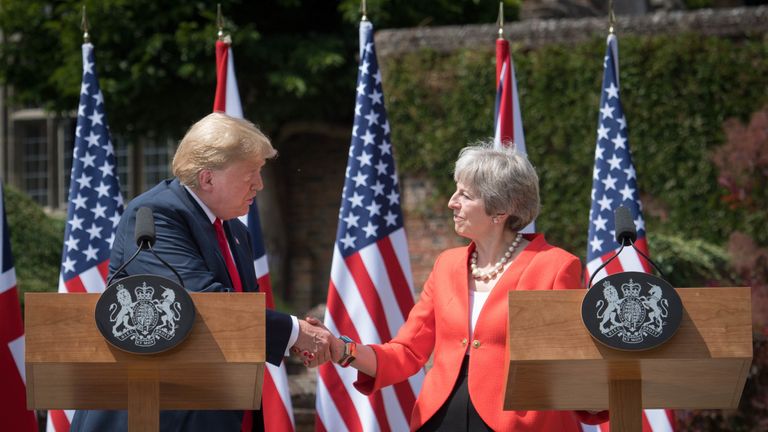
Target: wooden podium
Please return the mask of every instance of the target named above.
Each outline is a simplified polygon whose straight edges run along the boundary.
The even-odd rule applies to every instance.
[[[540,291],[514,291],[509,293],[509,360],[506,364],[507,380],[504,408],[510,410],[610,410],[611,431],[641,431],[642,408],[698,409],[734,409],[738,406],[752,359],[752,337],[750,291],[748,287],[732,288],[684,288],[676,290],[683,303],[683,318],[677,333],[662,346],[646,351],[620,351],[606,347],[592,338],[582,322],[581,305],[586,290]]]
[[[130,354],[115,348],[105,341],[95,324],[94,311],[99,294],[28,293],[25,297],[26,365],[27,402],[30,409],[100,409],[111,410],[128,409],[130,431],[157,431],[159,427],[159,411],[175,409],[192,410],[216,409],[229,410],[252,410],[260,407],[265,355],[265,298],[263,293],[191,293],[196,309],[195,323],[186,340],[171,350],[155,355]]]

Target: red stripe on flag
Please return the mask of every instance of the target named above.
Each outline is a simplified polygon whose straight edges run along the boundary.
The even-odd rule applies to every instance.
[[[216,64],[217,80],[214,104],[213,109],[214,112],[218,111],[223,112],[226,110],[226,83],[227,69],[229,44],[219,40],[216,43]]]
[[[357,252],[343,259],[345,262],[363,300],[369,315],[375,326],[379,335],[380,341],[389,341],[391,337],[387,324],[387,317],[375,286],[368,273],[364,263]]]
[[[328,304],[326,310],[330,315],[339,332],[348,336],[354,340],[361,340],[344,304],[341,300],[335,285],[329,282],[328,299]],[[386,412],[380,392],[376,392],[368,397],[369,401],[376,416],[379,426],[383,430],[390,430],[388,421],[386,417]],[[329,383],[323,380],[332,398],[336,399],[336,393],[342,393],[348,397],[348,389],[342,387],[338,392],[331,391]],[[322,367],[328,367],[334,370],[334,374],[337,374],[336,370],[329,364]],[[344,414],[341,411],[341,407],[336,405],[343,418]]]
[[[362,424],[356,409],[338,373],[332,364],[327,363],[319,367],[318,373],[329,393],[344,423],[349,431],[354,432],[363,431]]]
[[[496,72],[497,92],[501,91],[501,96],[499,102],[498,110],[496,114],[496,127],[499,132],[499,139],[501,143],[507,143],[514,142],[513,112],[511,78],[511,66],[509,48],[509,43],[504,39],[497,39],[496,44]],[[503,78],[501,75],[502,70],[506,66],[504,74]]]
[[[624,270],[620,261],[617,256],[617,258],[607,264],[604,269],[610,275],[623,272]],[[601,258],[605,261],[604,262],[608,260],[612,256],[616,253],[613,251],[605,255]]]
[[[411,411],[415,404],[415,400],[416,398],[412,388],[408,380],[405,380],[393,386],[399,402],[401,410],[405,415],[406,419],[410,419]]]
[[[403,319],[407,317],[414,304],[413,298],[411,294],[411,289],[401,267],[396,255],[389,236],[387,236],[376,242],[385,265],[386,270],[389,277],[393,292],[402,313]]]
[[[315,419],[315,432],[327,432],[327,431],[319,415],[316,412]]]
[[[69,280],[64,282],[65,287],[68,293],[86,293],[87,291],[79,276],[75,276]]]
[[[109,270],[109,259],[108,259],[98,264],[97,268],[100,274],[101,274],[102,278],[105,282],[108,278]]]
[[[55,431],[60,432],[64,432],[69,431],[70,427],[70,423],[63,410],[48,410],[48,418],[53,424]]]
[[[647,238],[645,237],[640,238],[634,243],[637,248],[647,256],[650,256],[648,247]],[[646,273],[652,273],[652,268],[650,264],[646,261],[647,260],[640,255],[639,259]]]
[[[276,384],[271,375],[270,369],[265,367],[264,372],[263,395],[271,395],[271,397],[262,397],[262,412],[267,414],[263,415],[265,431],[284,431],[293,430],[293,424],[289,414],[285,405],[280,397]]]
[[[326,310],[330,315],[338,331],[356,341],[362,341],[353,323],[347,310],[338,293],[337,289],[332,281],[329,284]]]
[[[389,432],[391,429],[386,416],[386,410],[384,404],[383,397],[381,391],[377,391],[368,396],[370,402],[377,419],[378,424],[381,431],[385,432]]]
[[[23,335],[23,326],[21,316],[21,308],[16,287],[15,286],[0,294],[0,318],[2,318],[0,325],[0,341],[6,342],[14,340]]]
[[[266,307],[270,309],[274,309],[275,307],[274,299],[272,291],[270,278],[268,273],[263,276],[257,280],[259,287],[259,291],[265,293],[266,301]]]
[[[643,432],[653,432],[653,429],[646,416],[645,412],[643,412],[642,419],[642,426]]]

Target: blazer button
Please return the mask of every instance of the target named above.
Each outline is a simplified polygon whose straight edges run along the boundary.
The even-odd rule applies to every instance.
[[[467,338],[463,338],[461,342],[462,344],[462,346],[466,346],[468,342],[468,339]]]
[[[481,344],[479,340],[475,340],[472,342],[472,346],[476,349],[479,348]]]

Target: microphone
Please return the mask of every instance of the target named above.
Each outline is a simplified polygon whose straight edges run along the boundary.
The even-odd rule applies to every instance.
[[[636,228],[632,216],[631,212],[626,206],[620,206],[615,211],[615,237],[618,244],[625,246],[634,244],[637,238]]]
[[[635,246],[634,242],[637,240],[637,232],[631,212],[626,206],[619,206],[614,212],[615,238],[620,247],[616,253],[601,265],[593,272],[587,285],[588,289],[592,287],[592,283],[598,272],[619,256],[623,250],[625,246],[630,246],[659,272],[662,278],[666,278],[657,264],[653,261],[648,256]]]
[[[140,207],[136,213],[135,230],[135,242],[140,249],[144,249],[151,248],[154,244],[156,240],[153,212],[149,207]]]

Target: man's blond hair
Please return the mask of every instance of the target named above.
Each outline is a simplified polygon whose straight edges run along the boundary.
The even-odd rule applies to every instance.
[[[277,151],[273,148],[269,139],[252,123],[247,120],[232,117],[220,112],[216,112],[208,115],[191,126],[181,141],[174,156],[172,164],[172,171],[181,183],[193,189],[198,189],[198,174],[205,169],[217,170],[226,168],[230,163],[240,160],[265,160],[273,158],[277,155]]]

